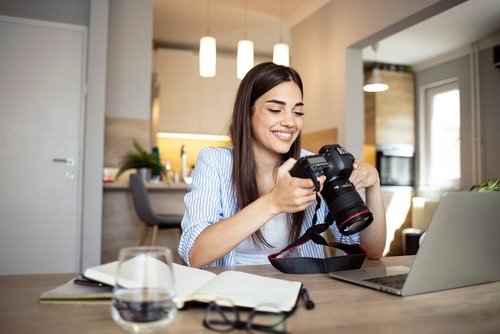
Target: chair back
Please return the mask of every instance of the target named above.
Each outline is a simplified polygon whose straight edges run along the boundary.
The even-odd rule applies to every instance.
[[[155,225],[159,223],[157,216],[154,211],[151,205],[149,195],[145,185],[140,175],[138,174],[130,174],[129,178],[130,182],[130,187],[132,195],[133,202],[135,210],[139,218],[145,223],[149,225]]]

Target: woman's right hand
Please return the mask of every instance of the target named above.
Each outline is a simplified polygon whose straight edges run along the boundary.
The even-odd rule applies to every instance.
[[[292,213],[304,210],[315,201],[316,197],[314,182],[310,179],[292,177],[289,172],[297,161],[291,157],[281,166],[277,170],[275,186],[269,195],[271,200],[276,206],[278,211],[281,212]],[[318,178],[321,187],[325,179],[324,175]]]

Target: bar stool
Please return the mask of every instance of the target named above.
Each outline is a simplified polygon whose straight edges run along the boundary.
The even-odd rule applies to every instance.
[[[150,230],[152,229],[152,234],[150,242],[150,246],[155,245],[158,232],[161,229],[179,229],[181,232],[181,227],[182,215],[178,214],[159,214],[154,211],[151,205],[149,195],[145,185],[140,175],[138,174],[130,174],[129,178],[130,182],[130,186],[134,207],[137,215],[144,224],[143,230],[140,239],[139,245],[144,245],[147,239]]]

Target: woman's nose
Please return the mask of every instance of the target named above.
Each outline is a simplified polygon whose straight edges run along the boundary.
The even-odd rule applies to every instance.
[[[291,112],[287,111],[286,110],[283,114],[283,117],[280,122],[280,125],[288,127],[292,127],[295,126],[295,121],[293,116]]]

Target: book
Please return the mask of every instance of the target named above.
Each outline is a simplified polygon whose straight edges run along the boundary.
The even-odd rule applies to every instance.
[[[41,294],[39,301],[41,303],[59,303],[82,304],[97,304],[110,303],[112,296],[112,287],[108,286],[102,287],[80,285],[74,284],[74,279],[72,279],[64,284]]]
[[[260,304],[275,304],[282,312],[291,312],[296,305],[302,286],[301,282],[273,278],[231,270],[217,274],[204,270],[181,265],[173,263],[173,267],[178,307],[183,308],[190,302],[208,303],[217,299],[229,299],[237,306],[253,308]],[[89,268],[84,273],[85,277],[110,285],[114,285],[118,261],[113,262]]]

